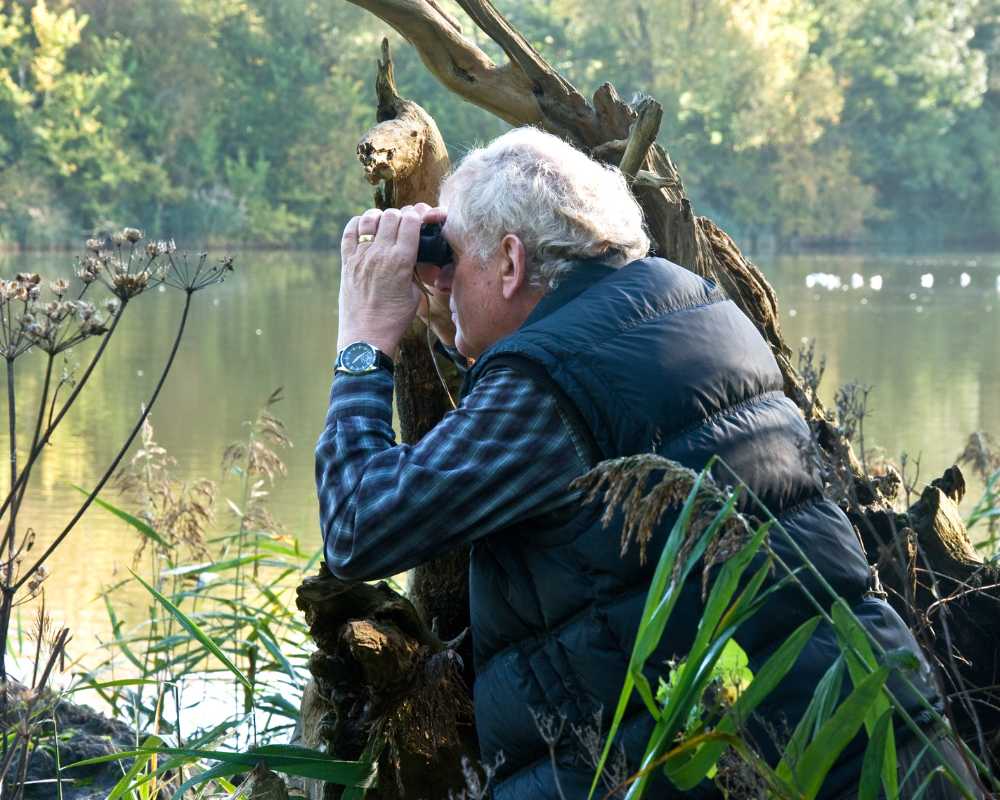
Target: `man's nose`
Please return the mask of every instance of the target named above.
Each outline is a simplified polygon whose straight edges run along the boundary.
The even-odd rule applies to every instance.
[[[434,282],[434,288],[440,291],[450,292],[454,271],[454,263],[450,263],[441,267],[437,272]]]

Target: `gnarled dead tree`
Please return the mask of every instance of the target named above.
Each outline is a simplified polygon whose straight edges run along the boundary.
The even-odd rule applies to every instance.
[[[998,726],[987,688],[998,684],[997,570],[979,563],[954,510],[955,485],[930,487],[907,515],[894,514],[890,497],[866,476],[846,438],[790,361],[791,351],[782,337],[776,296],[761,272],[713,221],[695,214],[677,169],[657,140],[662,110],[652,97],[630,105],[606,82],[588,99],[546,61],[488,0],[457,0],[467,17],[505,52],[507,62],[499,65],[462,33],[461,24],[434,0],[348,0],[384,20],[414,46],[427,68],[450,90],[513,125],[533,125],[557,135],[626,173],[644,213],[656,254],[719,282],[768,340],[784,376],[785,390],[813,426],[823,459],[851,485],[842,502],[861,533],[871,561],[881,566],[893,601],[950,672],[952,708],[970,743],[984,755],[995,741]],[[378,587],[345,587],[326,575],[304,584],[299,596],[320,647],[313,669],[324,704],[319,715],[310,707],[312,730],[306,741],[324,742],[340,757],[355,757],[380,736],[422,692],[459,691],[453,674],[430,669],[431,676],[449,675],[428,689],[428,666],[452,651],[441,640],[458,635],[467,622],[466,552],[449,555],[413,575],[410,604],[383,584]],[[376,195],[377,204],[398,206],[420,200],[432,203],[449,162],[433,120],[422,109],[396,95],[385,42],[378,80],[378,123],[363,139],[357,151],[370,181],[385,184]],[[395,384],[403,441],[415,441],[435,424],[448,407],[422,333],[414,330],[403,345]],[[455,786],[458,756],[472,752],[472,740],[461,732],[467,710],[460,698],[446,707],[461,710],[449,718],[449,735],[417,755],[398,745],[392,758],[382,757],[378,797],[393,797],[403,785],[411,797],[447,795],[427,791],[419,771],[447,764],[447,779],[436,787]],[[380,668],[391,662],[392,687],[386,687]]]
[[[408,600],[382,581],[378,586],[342,583],[325,570],[299,587],[298,599],[318,648],[309,662],[313,679],[304,692],[301,739],[308,746],[345,758],[378,757],[379,785],[368,795],[379,798],[439,798],[463,787],[462,756],[477,758],[470,697],[471,674],[463,677],[463,667],[472,663],[465,632],[469,624],[466,548],[413,570]],[[449,167],[448,154],[435,122],[421,107],[397,95],[387,41],[383,42],[376,83],[378,124],[363,137],[357,152],[369,181],[376,186],[375,205],[385,208],[423,202],[435,205],[440,184]],[[430,430],[451,406],[431,353],[423,324],[417,321],[401,342],[395,373],[395,396],[403,442],[414,443]],[[341,796],[340,787],[311,783],[310,797],[327,800]],[[444,370],[455,390],[455,374]]]

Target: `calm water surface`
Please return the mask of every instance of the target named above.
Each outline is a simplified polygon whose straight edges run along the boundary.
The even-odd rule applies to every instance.
[[[794,346],[809,336],[826,359],[823,398],[830,401],[837,386],[853,380],[873,386],[865,442],[883,447],[889,456],[920,456],[923,476],[929,479],[951,464],[972,430],[1000,431],[1000,253],[935,257],[825,256],[761,258],[759,262],[779,294],[785,338]],[[273,490],[274,515],[310,550],[320,546],[313,480],[313,447],[323,421],[336,346],[338,261],[332,253],[237,253],[237,271],[224,284],[197,294],[190,328],[152,418],[156,439],[176,460],[180,478],[221,478],[219,463],[226,444],[244,435],[245,425],[275,388],[284,386],[284,398],[274,410],[286,423],[295,446],[285,454],[289,474]],[[53,440],[54,446],[37,467],[21,524],[37,530],[39,551],[60,530],[81,499],[73,485],[91,487],[128,432],[167,355],[183,300],[176,292],[151,292],[137,299],[109,347],[108,354]],[[51,560],[46,602],[55,620],[73,628],[77,656],[85,653],[109,632],[99,591],[126,575],[137,542],[133,533],[100,509],[92,508]],[[0,258],[2,274],[31,270],[52,278],[69,273],[69,257],[31,255]],[[32,409],[41,382],[40,357],[18,360],[17,398],[21,409]],[[148,599],[133,585],[118,604],[133,600],[133,615],[140,615]],[[237,499],[240,486],[232,479],[222,484],[222,494]],[[90,349],[81,348],[74,358],[83,361]],[[5,423],[0,444],[7,448]]]

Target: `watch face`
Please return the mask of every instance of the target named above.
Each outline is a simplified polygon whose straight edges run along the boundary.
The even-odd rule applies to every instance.
[[[370,370],[375,365],[376,359],[375,349],[370,344],[363,342],[355,342],[344,349],[341,358],[341,365],[352,372],[362,372]]]

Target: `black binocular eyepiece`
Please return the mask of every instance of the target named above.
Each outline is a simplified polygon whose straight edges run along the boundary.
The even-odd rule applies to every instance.
[[[442,267],[453,262],[453,253],[449,244],[442,235],[442,225],[438,223],[428,223],[421,226],[417,257],[417,262],[433,264]]]

